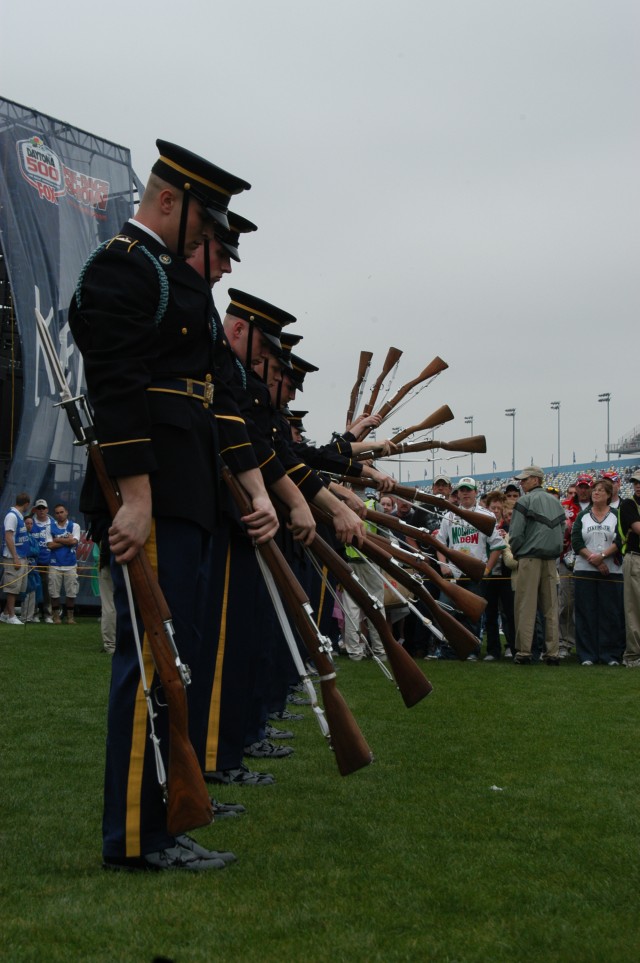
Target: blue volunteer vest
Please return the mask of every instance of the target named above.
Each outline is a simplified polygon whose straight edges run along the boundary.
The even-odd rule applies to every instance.
[[[17,527],[14,533],[14,537],[16,553],[20,558],[26,558],[29,552],[29,534],[21,514],[12,507],[8,513],[15,515],[17,520]]]
[[[53,566],[72,566],[76,565],[76,546],[70,547],[65,546],[51,550],[51,557],[50,564]],[[51,521],[50,528],[52,539],[64,534],[73,532],[73,524],[70,519],[64,527],[59,527],[55,521]]]
[[[33,522],[32,535],[38,543],[39,549],[37,561],[39,565],[49,565],[51,557],[51,551],[47,548],[46,541],[46,531],[48,522],[39,524],[34,517]]]

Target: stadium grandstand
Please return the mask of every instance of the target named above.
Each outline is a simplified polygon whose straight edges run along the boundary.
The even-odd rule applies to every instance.
[[[563,496],[569,485],[575,482],[578,475],[587,474],[596,478],[606,471],[615,471],[620,474],[622,482],[620,492],[620,497],[631,497],[634,489],[628,479],[635,471],[640,470],[640,458],[635,459],[618,459],[614,462],[607,461],[582,463],[548,467],[542,466],[545,476],[544,486],[556,486]],[[477,473],[473,475],[482,494],[495,489],[503,490],[508,483],[513,480],[513,473],[490,472],[492,473]],[[431,488],[431,479],[407,479],[404,484],[426,489]],[[450,475],[453,486],[468,472],[456,476]],[[520,465],[519,471],[525,467]]]
[[[608,454],[629,455],[640,453],[640,426],[636,426],[633,430],[619,440],[617,444],[611,446],[607,449]]]

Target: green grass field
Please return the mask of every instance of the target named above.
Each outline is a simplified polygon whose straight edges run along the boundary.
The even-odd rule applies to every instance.
[[[640,673],[622,669],[471,663],[423,662],[435,692],[411,711],[373,664],[339,661],[339,684],[376,756],[374,766],[342,779],[312,717],[295,724],[295,755],[265,766],[277,775],[276,786],[220,792],[218,798],[245,803],[248,814],[196,833],[203,844],[236,852],[239,862],[218,873],[114,874],[100,869],[101,786],[109,657],[101,653],[96,619],[82,619],[77,626],[0,626],[2,774],[0,785],[2,961],[150,961],[157,955],[181,962],[285,961],[436,961],[442,963],[557,961],[636,963],[640,956],[639,890],[640,770],[638,763]]]

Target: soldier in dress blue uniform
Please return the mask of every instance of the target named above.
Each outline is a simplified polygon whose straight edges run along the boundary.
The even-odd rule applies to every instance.
[[[109,474],[116,479],[123,504],[109,525],[110,547],[116,563],[129,562],[145,545],[172,613],[181,661],[195,665],[210,642],[213,616],[202,591],[210,582],[212,545],[218,529],[217,458],[221,449],[251,498],[254,511],[244,521],[252,537],[266,540],[278,527],[244,423],[230,390],[215,374],[216,318],[209,286],[184,260],[214,235],[216,224],[228,231],[228,200],[251,185],[191,152],[165,141],[156,141],[160,153],[135,217],[124,225],[121,234],[100,247],[84,266],[70,309],[70,326],[84,358],[89,398],[94,409],[96,430]],[[109,705],[102,856],[106,867],[201,870],[223,867],[233,854],[214,854],[186,837],[174,838],[167,832],[165,808],[156,773],[132,627],[119,564],[113,566],[118,624]],[[104,512],[104,503],[89,469],[83,493],[82,509],[94,516]],[[156,725],[166,766],[167,720],[161,697],[156,704]],[[204,724],[205,706],[189,696],[190,727],[197,733]],[[142,650],[151,677],[152,670],[146,638]]]

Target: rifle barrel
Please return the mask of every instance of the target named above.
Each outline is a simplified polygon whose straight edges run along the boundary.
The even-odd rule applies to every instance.
[[[432,691],[432,686],[407,652],[394,638],[384,615],[384,609],[376,606],[355,576],[350,567],[317,533],[311,546],[311,551],[331,570],[347,592],[366,613],[373,623],[379,634],[399,690],[407,707],[414,706]]]

